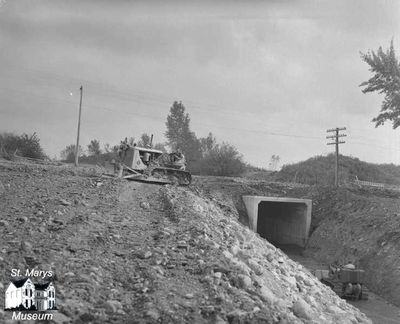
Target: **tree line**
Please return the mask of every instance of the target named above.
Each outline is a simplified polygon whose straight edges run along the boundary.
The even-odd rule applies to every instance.
[[[85,162],[94,163],[98,163],[105,162],[109,158],[114,158],[118,151],[120,145],[111,145],[108,143],[101,145],[100,141],[96,139],[92,139],[86,147],[86,151],[80,144],[78,150],[78,155],[81,161]],[[61,151],[60,156],[62,161],[72,163],[75,159],[75,152],[76,144],[70,144]],[[145,147],[150,146],[151,142],[151,137],[147,133],[143,133],[136,142],[136,140],[134,137],[129,137],[128,142],[132,147],[135,142],[138,146]],[[156,143],[153,148],[166,152],[164,144],[160,143]]]
[[[244,170],[246,165],[243,160],[242,156],[234,146],[226,142],[218,143],[214,135],[210,132],[207,137],[197,137],[190,127],[190,117],[185,107],[182,102],[175,101],[170,108],[165,125],[166,125],[165,137],[168,140],[164,143],[156,143],[152,145],[150,135],[146,133],[141,134],[137,141],[134,137],[129,137],[128,142],[131,146],[135,143],[140,147],[147,147],[151,145],[155,149],[165,152],[173,152],[180,150],[185,154],[188,168],[193,174],[227,176],[239,176]],[[102,149],[100,143],[97,139],[93,139],[87,146],[86,152],[80,145],[78,152],[80,159],[84,162],[97,162],[100,160],[104,161],[105,157],[112,158],[118,151],[119,145],[104,144]],[[61,159],[67,162],[73,162],[75,158],[75,144],[70,144],[61,151]]]

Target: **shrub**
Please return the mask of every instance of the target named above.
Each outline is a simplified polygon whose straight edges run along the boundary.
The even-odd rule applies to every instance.
[[[235,147],[227,143],[220,144],[216,144],[211,150],[209,150],[199,162],[199,174],[222,176],[239,176],[243,172],[245,168],[245,164],[242,159],[242,157]]]
[[[72,144],[67,146],[66,146],[64,150],[61,151],[61,159],[66,162],[74,162],[75,158],[75,149],[76,145]],[[81,157],[83,154],[83,150],[81,146],[79,145],[78,153],[78,157]]]
[[[40,144],[40,140],[36,133],[29,135],[28,134],[16,135],[12,133],[2,133],[0,136],[0,151],[9,155],[15,154],[20,156],[25,157],[40,159],[44,159],[46,156]]]

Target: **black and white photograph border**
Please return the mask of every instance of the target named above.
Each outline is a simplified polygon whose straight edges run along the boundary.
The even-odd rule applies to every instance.
[[[46,322],[51,323],[391,323],[400,323],[400,236],[399,232],[400,188],[400,2],[396,0],[377,1],[257,0],[186,1],[64,0],[0,0],[0,273],[0,323]]]

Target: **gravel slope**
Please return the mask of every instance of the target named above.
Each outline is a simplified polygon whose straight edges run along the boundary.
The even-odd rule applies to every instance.
[[[0,161],[0,267],[5,276],[0,287],[4,291],[8,284],[11,268],[49,270],[55,273],[54,281],[59,311],[55,312],[55,322],[60,323],[370,323],[366,316],[339,298],[300,265],[289,259],[279,250],[239,223],[237,211],[200,192],[195,186],[188,188],[154,185],[100,178],[102,170],[25,164]],[[0,310],[0,322],[9,322],[10,313]],[[0,303],[4,303],[4,293],[1,293]]]

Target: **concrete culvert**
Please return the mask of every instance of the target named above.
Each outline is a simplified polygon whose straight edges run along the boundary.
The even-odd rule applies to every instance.
[[[250,228],[275,245],[296,245],[302,247],[306,246],[311,222],[311,215],[312,201],[308,199],[299,199],[283,197],[244,196],[243,200],[245,204],[248,215]]]

